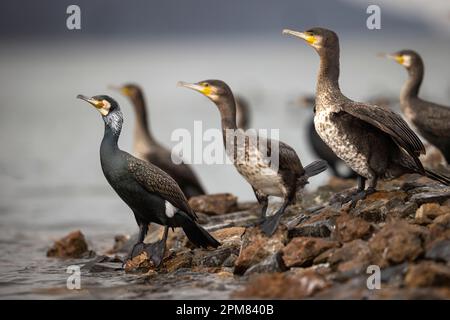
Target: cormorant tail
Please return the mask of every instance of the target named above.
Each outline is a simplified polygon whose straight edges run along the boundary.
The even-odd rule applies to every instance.
[[[328,164],[327,161],[323,160],[317,160],[304,167],[305,173],[308,177],[311,177],[316,175],[324,171],[328,168]]]
[[[427,169],[425,169],[425,175],[429,178],[437,181],[445,185],[450,186],[450,177],[443,175],[431,170]]]
[[[184,222],[182,226],[183,230],[188,238],[195,246],[204,248],[211,247],[217,248],[221,244],[213,237],[202,227],[194,221],[188,218]]]

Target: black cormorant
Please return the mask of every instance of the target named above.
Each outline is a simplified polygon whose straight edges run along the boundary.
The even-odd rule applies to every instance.
[[[450,163],[450,108],[445,106],[426,101],[418,97],[419,90],[424,77],[424,65],[421,57],[417,52],[410,50],[402,50],[393,54],[387,55],[387,57],[393,59],[406,68],[409,76],[400,93],[400,103],[401,109],[406,118],[415,126],[420,134],[429,142],[438,148],[443,154],[447,162]]]
[[[205,194],[204,190],[196,175],[188,164],[183,163],[181,159],[176,163],[171,159],[177,155],[171,155],[171,151],[162,146],[153,136],[148,124],[146,103],[142,89],[137,84],[127,84],[120,87],[110,87],[118,91],[131,100],[135,113],[134,139],[133,146],[133,154],[139,158],[148,161],[161,169],[167,173],[177,182],[181,189],[188,199],[192,197]]]
[[[235,100],[232,92],[227,84],[219,80],[206,80],[195,83],[189,83],[179,82],[179,85],[198,91],[214,102],[219,110],[221,117],[223,140],[226,152],[238,171],[251,185],[258,201],[262,206],[262,214],[263,222],[261,228],[266,235],[272,235],[276,230],[280,220],[287,206],[295,200],[296,193],[301,190],[308,182],[308,178],[318,174],[327,168],[326,161],[318,160],[303,168],[301,163],[294,149],[282,142],[269,139],[237,128]],[[268,204],[268,196],[282,197],[284,201],[279,210],[272,216],[265,218]],[[278,158],[275,165],[272,159]]]
[[[185,196],[176,182],[166,173],[149,162],[139,159],[121,150],[118,146],[118,140],[122,129],[123,117],[117,102],[110,97],[105,95],[94,96],[90,98],[79,94],[77,98],[86,101],[96,108],[101,114],[105,124],[104,136],[100,148],[100,157],[102,169],[106,179],[119,196],[130,208],[133,212],[140,229],[138,241],[131,251],[128,258],[132,258],[142,250],[146,250],[157,266],[161,263],[164,253],[168,232],[168,227],[182,227],[189,240],[195,245],[201,247],[216,247],[220,245],[209,233],[196,223],[197,217],[195,213],[190,207]],[[166,226],[163,239],[153,245],[144,245],[143,241],[147,233],[149,223],[155,223]]]
[[[317,51],[320,57],[320,68],[318,76],[316,91],[316,109],[314,120],[316,130],[325,143],[358,174],[358,187],[355,193],[343,201],[352,201],[351,206],[355,206],[358,200],[363,199],[366,195],[375,192],[378,179],[391,179],[406,173],[416,173],[425,175],[446,185],[450,185],[450,179],[424,168],[418,157],[426,151],[420,140],[407,124],[398,114],[379,106],[366,104],[353,101],[343,95],[339,86],[339,43],[338,36],[333,31],[321,28],[314,28],[304,32],[284,30],[282,34],[289,34],[304,40]],[[369,180],[369,188],[365,190],[365,180]]]

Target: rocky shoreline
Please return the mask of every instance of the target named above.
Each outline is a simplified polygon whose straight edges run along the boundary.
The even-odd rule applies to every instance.
[[[126,297],[151,298],[186,298],[208,297],[212,298],[279,299],[450,299],[450,189],[418,175],[406,175],[399,179],[379,184],[379,191],[369,196],[353,209],[328,205],[331,198],[337,197],[355,185],[355,181],[332,178],[328,184],[311,193],[305,193],[302,203],[289,208],[278,231],[270,238],[263,235],[256,226],[259,218],[260,209],[257,203],[238,203],[237,198],[229,194],[205,196],[191,200],[191,205],[199,212],[200,222],[223,244],[217,250],[194,249],[187,241],[181,229],[170,232],[166,255],[160,268],[155,268],[144,252],[122,267],[122,258],[135,240],[133,237],[117,236],[113,248],[101,255],[97,255],[88,249],[81,232],[76,232],[58,241],[48,252],[48,256],[83,259],[82,271],[89,274],[115,276],[127,274],[129,283]],[[380,267],[380,289],[367,289],[372,275],[369,266]],[[153,226],[145,242],[157,241],[163,231]]]

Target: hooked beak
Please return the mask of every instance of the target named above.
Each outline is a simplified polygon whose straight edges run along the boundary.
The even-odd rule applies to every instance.
[[[211,92],[211,91],[210,87],[206,87],[202,85],[195,83],[188,83],[183,81],[179,81],[177,84],[178,87],[185,87],[199,92],[207,96],[209,96]]]
[[[305,32],[296,31],[288,29],[284,29],[282,32],[283,35],[291,35],[295,37],[300,38],[304,40],[310,44],[314,44],[314,43],[316,40],[314,36]]]
[[[95,98],[90,98],[86,96],[80,94],[76,96],[78,97],[76,98],[83,100],[87,102],[96,108],[101,114],[105,116],[107,115],[109,111],[108,109],[102,101],[94,99]]]

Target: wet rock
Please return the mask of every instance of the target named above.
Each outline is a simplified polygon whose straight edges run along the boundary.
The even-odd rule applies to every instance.
[[[124,266],[125,272],[130,273],[143,273],[147,272],[152,269],[155,269],[155,266],[145,250],[132,259],[127,261]]]
[[[450,238],[448,239],[438,239],[434,241],[427,246],[426,251],[425,258],[432,260],[450,263]]]
[[[127,244],[129,243],[130,237],[131,236],[125,235],[116,235],[114,238],[114,242],[113,247],[106,252],[108,254],[113,254],[121,252],[126,252],[126,250],[124,249],[130,249],[131,251],[131,246],[128,248]]]
[[[373,252],[376,264],[383,268],[392,265],[401,263],[405,261],[413,261],[424,253],[424,240],[426,236],[426,229],[418,226],[412,225],[404,221],[395,221],[386,225],[370,239],[369,246],[372,251]]]
[[[327,261],[333,269],[337,270],[338,272],[351,274],[356,273],[360,273],[366,270],[367,266],[371,264],[373,259],[372,257],[372,253],[367,242],[360,239],[357,239],[350,242],[344,243],[341,248],[332,249],[331,252],[328,252],[328,257]]]
[[[284,264],[288,267],[300,267],[307,266],[311,265],[313,260],[320,254],[328,249],[338,246],[337,242],[320,238],[308,237],[299,237],[291,240],[287,246],[282,250]]]
[[[287,230],[281,224],[275,234],[271,237],[265,236],[258,227],[247,228],[243,236],[242,243],[238,258],[235,263],[235,267],[234,272],[237,274],[242,274],[250,267],[257,264],[266,258],[274,254],[282,249],[287,241]]]
[[[403,286],[404,278],[405,275],[408,269],[409,264],[406,262],[401,264],[382,269],[381,272],[381,277],[382,287],[386,284],[387,284],[391,287],[399,287]]]
[[[367,238],[371,234],[372,230],[371,224],[364,220],[358,217],[354,217],[346,213],[344,213],[336,219],[334,236],[338,241],[342,242],[346,242],[362,238]]]
[[[299,237],[320,237],[325,238],[330,236],[334,228],[334,224],[328,220],[320,221],[309,223],[305,223],[298,226],[289,230],[288,234],[290,238]]]
[[[326,279],[322,276],[313,271],[305,272],[302,276],[285,273],[273,273],[256,275],[252,277],[243,289],[233,294],[233,297],[238,298],[280,299],[299,299],[308,297],[325,288],[329,285]]]
[[[423,261],[415,265],[411,265],[408,269],[408,271],[405,277],[405,284],[409,287],[427,287],[431,286],[442,287],[450,287],[450,267],[445,265],[429,261]]]
[[[198,249],[194,250],[194,256],[192,262],[193,266],[210,267],[218,267],[222,266],[229,256],[233,255],[237,255],[239,252],[239,247],[227,246],[222,246],[214,250],[210,250]]]
[[[87,271],[92,273],[109,272],[117,271],[122,270],[122,260],[118,257],[99,256],[85,264],[81,269],[84,271]]]
[[[446,206],[442,206],[437,203],[426,203],[421,205],[415,214],[415,218],[419,224],[427,224],[429,223],[437,217],[445,214],[450,213],[450,207]]]
[[[248,269],[246,271],[244,275],[248,275],[256,273],[269,273],[286,271],[287,267],[285,266],[283,261],[281,252],[278,252],[268,257],[262,261],[252,266]]]
[[[190,250],[186,250],[172,254],[168,257],[164,259],[162,268],[168,273],[171,273],[184,268],[189,268],[192,266],[193,254]],[[151,263],[150,261],[150,266],[152,267]]]
[[[194,211],[212,215],[218,215],[236,211],[237,207],[237,197],[229,193],[223,193],[219,194],[215,194],[196,196],[189,199],[189,204]]]
[[[399,190],[395,191],[382,191],[376,192],[370,195],[365,199],[357,203],[356,208],[351,210],[352,214],[358,216],[367,221],[372,222],[381,222],[385,221],[390,211],[394,208],[400,206],[404,204],[407,197],[408,196],[406,192]]]
[[[414,194],[410,199],[410,200],[415,202],[419,205],[421,205],[425,203],[442,203],[449,199],[450,199],[450,188],[448,187],[444,188],[440,187],[442,188],[436,190],[432,190],[428,192],[422,192]]]
[[[70,258],[78,258],[94,256],[96,254],[92,251],[89,251],[87,242],[84,236],[79,229],[70,233],[66,236],[56,241],[53,245],[47,252],[47,257]]]
[[[415,214],[418,208],[418,206],[415,202],[411,202],[409,201],[403,204],[399,204],[394,207],[389,211],[388,218],[399,218],[401,219],[410,217],[414,217]]]

